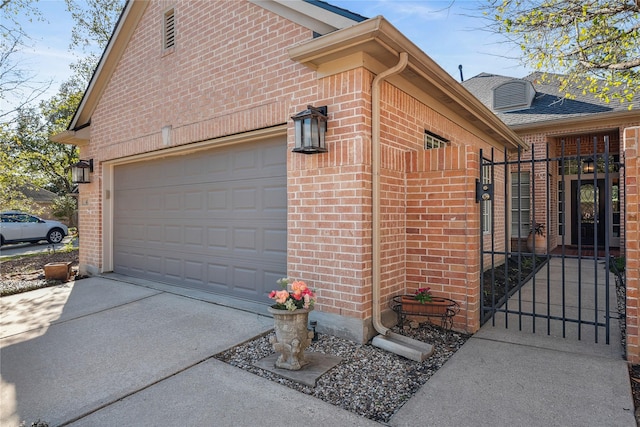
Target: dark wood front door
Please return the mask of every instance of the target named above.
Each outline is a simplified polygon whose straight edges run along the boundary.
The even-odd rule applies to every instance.
[[[571,183],[572,211],[572,231],[571,242],[575,245],[579,244],[592,246],[596,244],[596,234],[597,236],[597,246],[604,246],[605,240],[605,233],[608,222],[606,216],[605,183],[605,179],[598,179],[595,186],[593,180],[575,180]]]

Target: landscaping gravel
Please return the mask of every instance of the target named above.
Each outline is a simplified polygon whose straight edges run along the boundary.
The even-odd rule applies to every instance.
[[[307,351],[329,354],[341,357],[343,361],[318,379],[316,387],[310,387],[284,378],[273,373],[254,366],[255,362],[274,353],[269,339],[273,332],[218,354],[216,358],[244,370],[268,379],[375,421],[387,422],[395,412],[405,404],[418,390],[462,345],[470,336],[454,332],[448,334],[440,328],[429,324],[424,324],[416,328],[394,328],[393,331],[433,345],[435,350],[433,355],[424,362],[416,362],[372,346],[370,343],[364,345],[330,335],[320,334],[317,342],[313,342]]]

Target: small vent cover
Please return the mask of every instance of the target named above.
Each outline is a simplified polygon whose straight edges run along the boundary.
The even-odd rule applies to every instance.
[[[175,46],[175,18],[174,11],[175,10],[171,9],[164,14],[164,41],[163,45],[164,49],[169,49]]]
[[[510,81],[497,86],[493,91],[493,110],[516,110],[529,108],[535,95],[535,91],[530,82],[522,80],[515,81]]]

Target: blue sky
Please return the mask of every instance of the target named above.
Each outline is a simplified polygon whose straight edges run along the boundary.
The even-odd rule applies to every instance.
[[[465,79],[483,72],[519,77],[529,73],[514,59],[506,59],[518,55],[518,49],[500,42],[500,38],[482,29],[485,25],[479,9],[480,0],[457,0],[453,1],[427,0],[327,0],[334,5],[368,17],[382,15],[433,59],[455,79],[459,80],[458,65],[462,64]],[[69,66],[76,58],[68,50],[73,23],[63,0],[39,0],[38,6],[46,18],[46,22],[24,22],[24,28],[33,40],[33,47],[23,53],[22,67],[32,69],[38,81],[54,80],[54,84],[45,95],[45,99],[55,94],[60,83],[71,75]]]

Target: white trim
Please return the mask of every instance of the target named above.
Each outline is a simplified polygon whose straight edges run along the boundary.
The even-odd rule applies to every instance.
[[[300,0],[248,0],[252,3],[292,21],[309,29],[323,35],[340,29],[349,27],[356,24],[357,22],[343,16]]]

